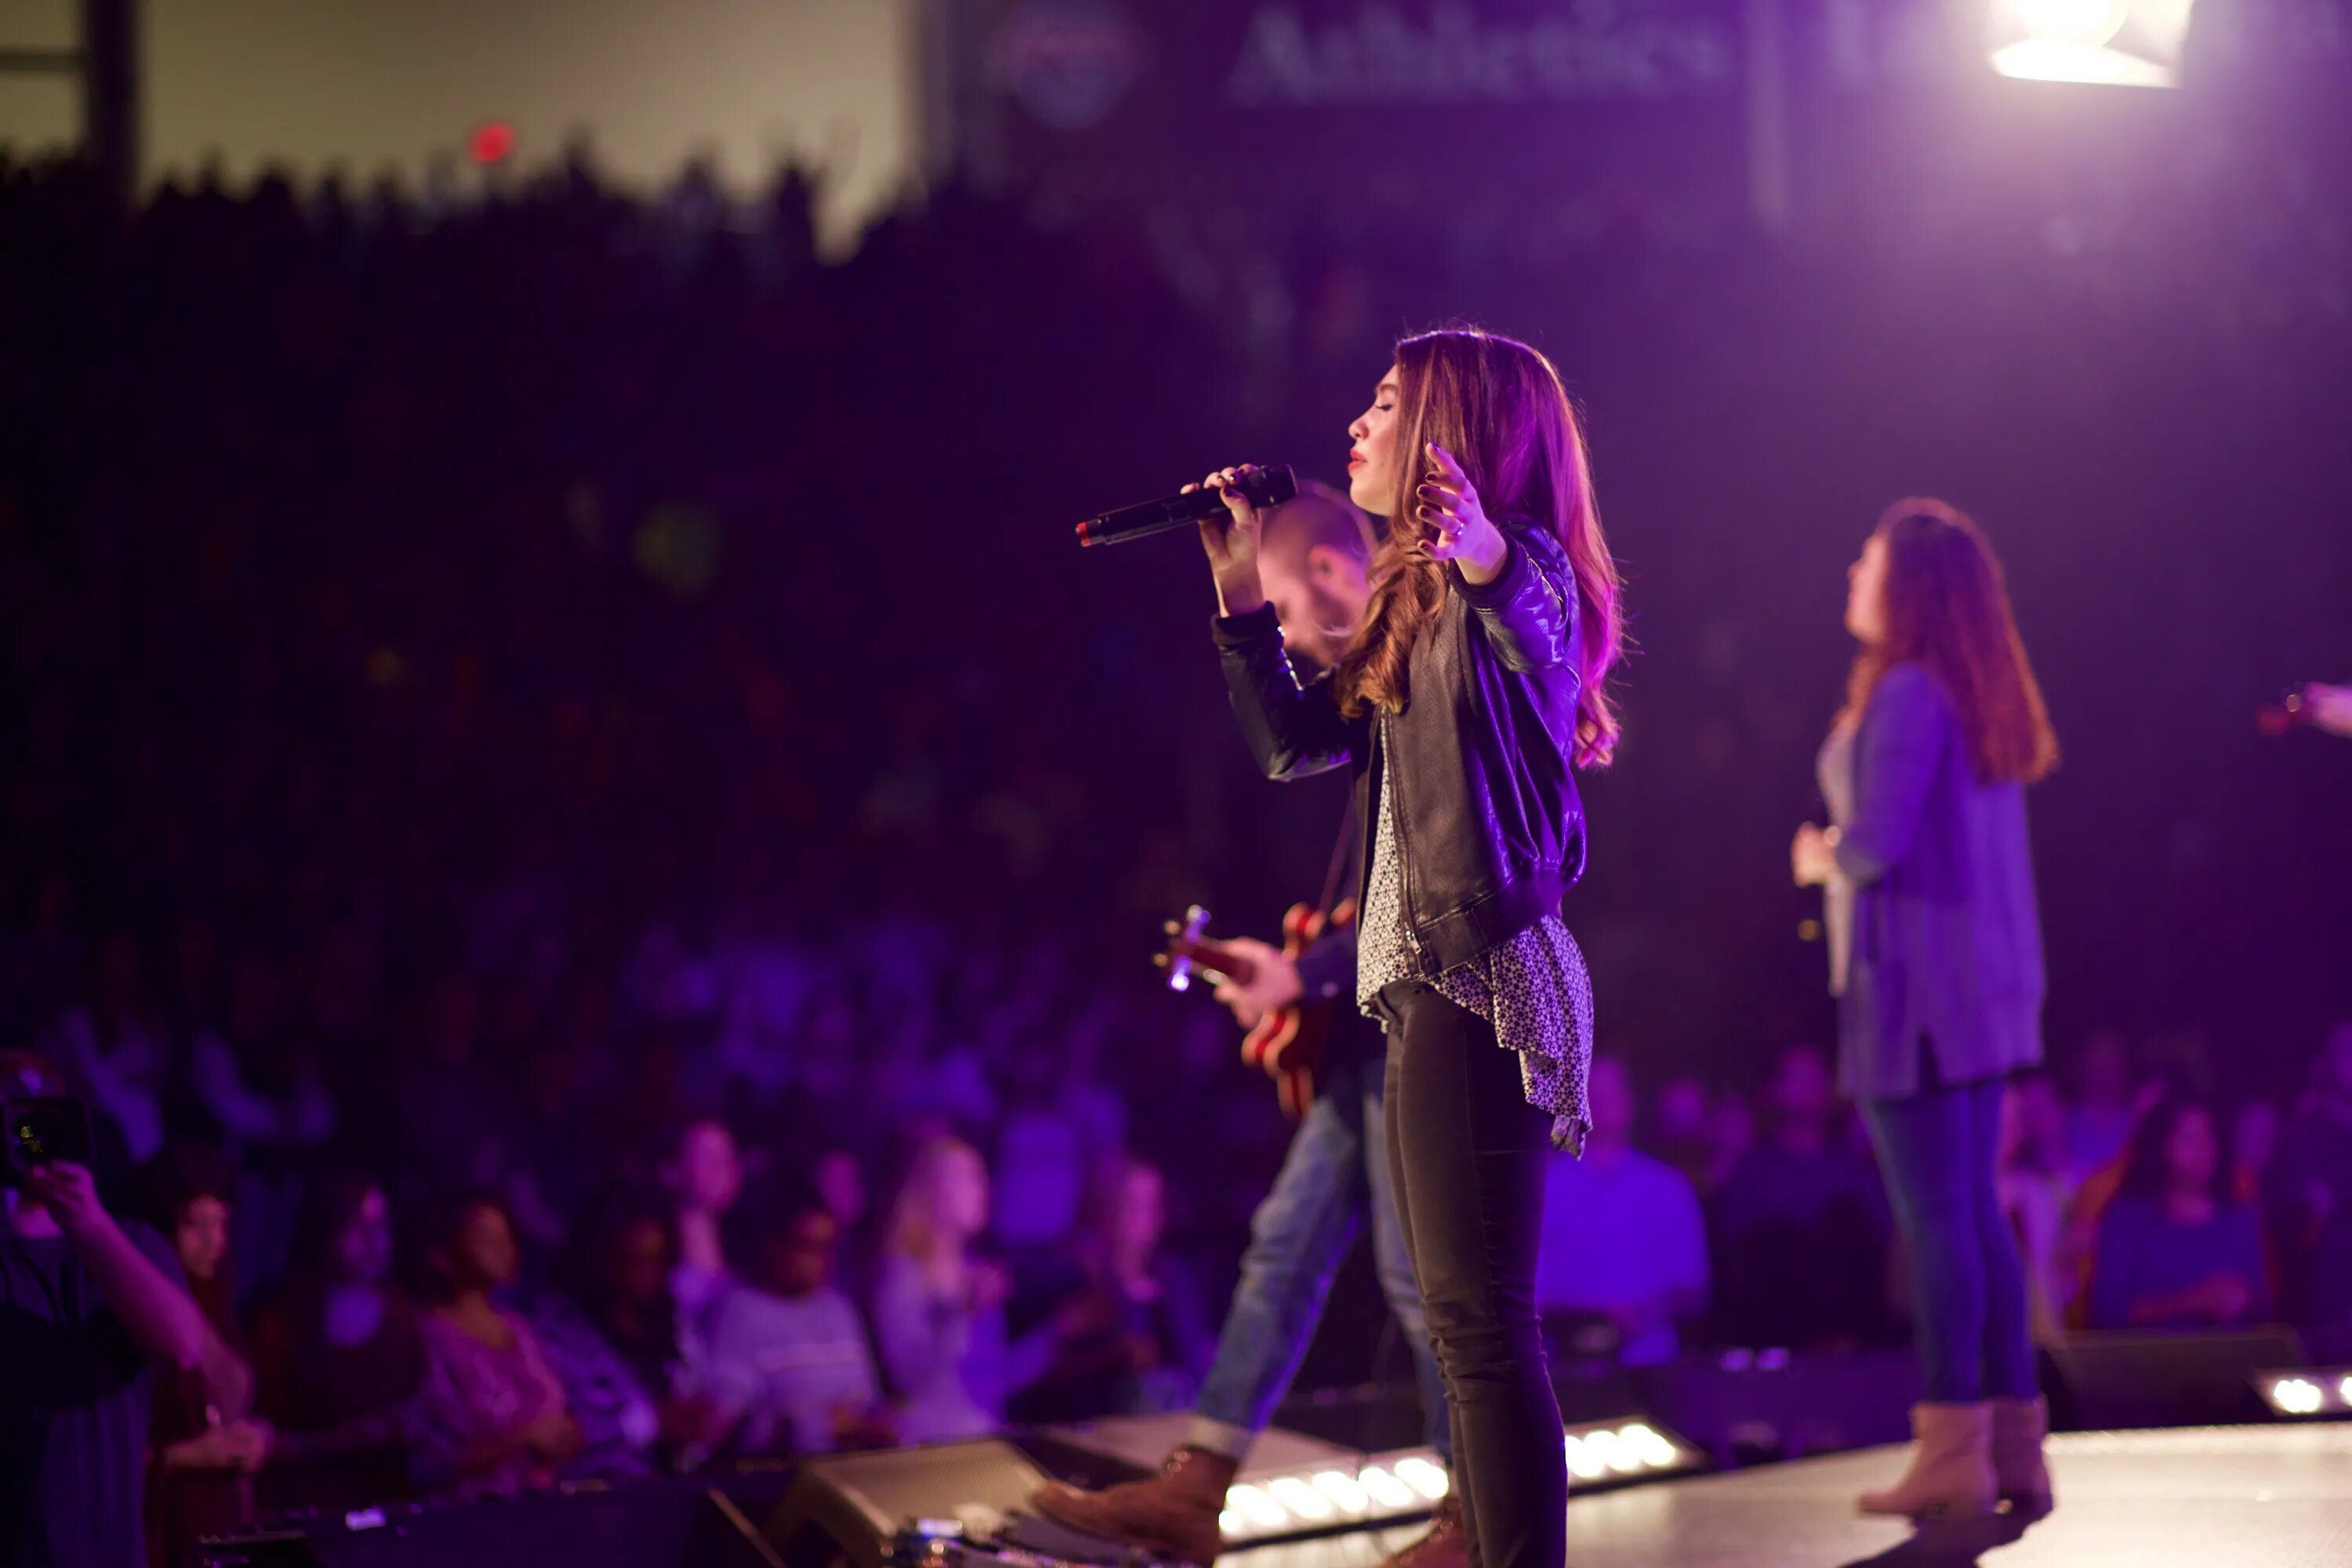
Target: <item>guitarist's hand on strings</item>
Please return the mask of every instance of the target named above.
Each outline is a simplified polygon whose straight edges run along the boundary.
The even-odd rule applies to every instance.
[[[1300,999],[1302,987],[1296,963],[1277,948],[1255,939],[1241,937],[1225,940],[1220,946],[1248,962],[1251,973],[1247,982],[1238,982],[1229,977],[1221,979],[1213,992],[1215,1000],[1228,1006],[1243,1029],[1253,1029],[1266,1014]]]

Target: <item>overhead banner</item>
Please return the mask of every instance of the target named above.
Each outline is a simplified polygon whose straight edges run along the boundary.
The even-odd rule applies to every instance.
[[[968,138],[986,169],[1017,184],[1079,200],[1276,199],[1335,208],[1459,199],[1481,202],[1585,196],[1737,203],[1741,195],[1746,50],[1743,0],[1447,0],[1423,5],[1354,0],[981,0],[958,26]]]

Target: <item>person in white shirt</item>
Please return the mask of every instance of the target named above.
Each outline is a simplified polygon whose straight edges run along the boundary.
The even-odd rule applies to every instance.
[[[1670,1361],[1679,1352],[1677,1321],[1696,1316],[1706,1304],[1711,1281],[1702,1210],[1691,1184],[1679,1171],[1632,1146],[1638,1102],[1629,1071],[1617,1058],[1595,1056],[1588,1083],[1591,1128],[1581,1160],[1557,1152],[1547,1173],[1545,1221],[1537,1279],[1537,1305],[1543,1313],[1602,1313],[1615,1323],[1621,1334],[1620,1360],[1625,1365],[1646,1366]]]

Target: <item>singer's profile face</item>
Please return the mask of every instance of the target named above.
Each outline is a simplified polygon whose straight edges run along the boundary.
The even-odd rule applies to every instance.
[[[1395,446],[1402,371],[1392,363],[1376,389],[1371,405],[1348,429],[1352,443],[1349,468],[1350,499],[1366,512],[1386,518],[1395,505],[1400,483]]]
[[[1885,603],[1888,547],[1885,537],[1874,532],[1865,544],[1860,556],[1849,568],[1849,597],[1845,614],[1845,627],[1855,639],[1868,646],[1883,641],[1886,634]]]

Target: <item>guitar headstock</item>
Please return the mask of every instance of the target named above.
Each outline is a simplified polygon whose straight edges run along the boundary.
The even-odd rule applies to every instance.
[[[1209,911],[1202,906],[1195,904],[1189,907],[1181,922],[1171,922],[1170,933],[1172,941],[1161,959],[1167,973],[1169,989],[1179,993],[1189,991],[1195,973],[1194,947],[1200,941],[1211,918]]]
[[[1169,989],[1180,992],[1189,991],[1197,978],[1216,986],[1229,980],[1246,985],[1255,973],[1255,966],[1247,958],[1203,934],[1212,916],[1200,905],[1190,906],[1182,920],[1165,922],[1166,946],[1153,957],[1153,963],[1167,974]]]

